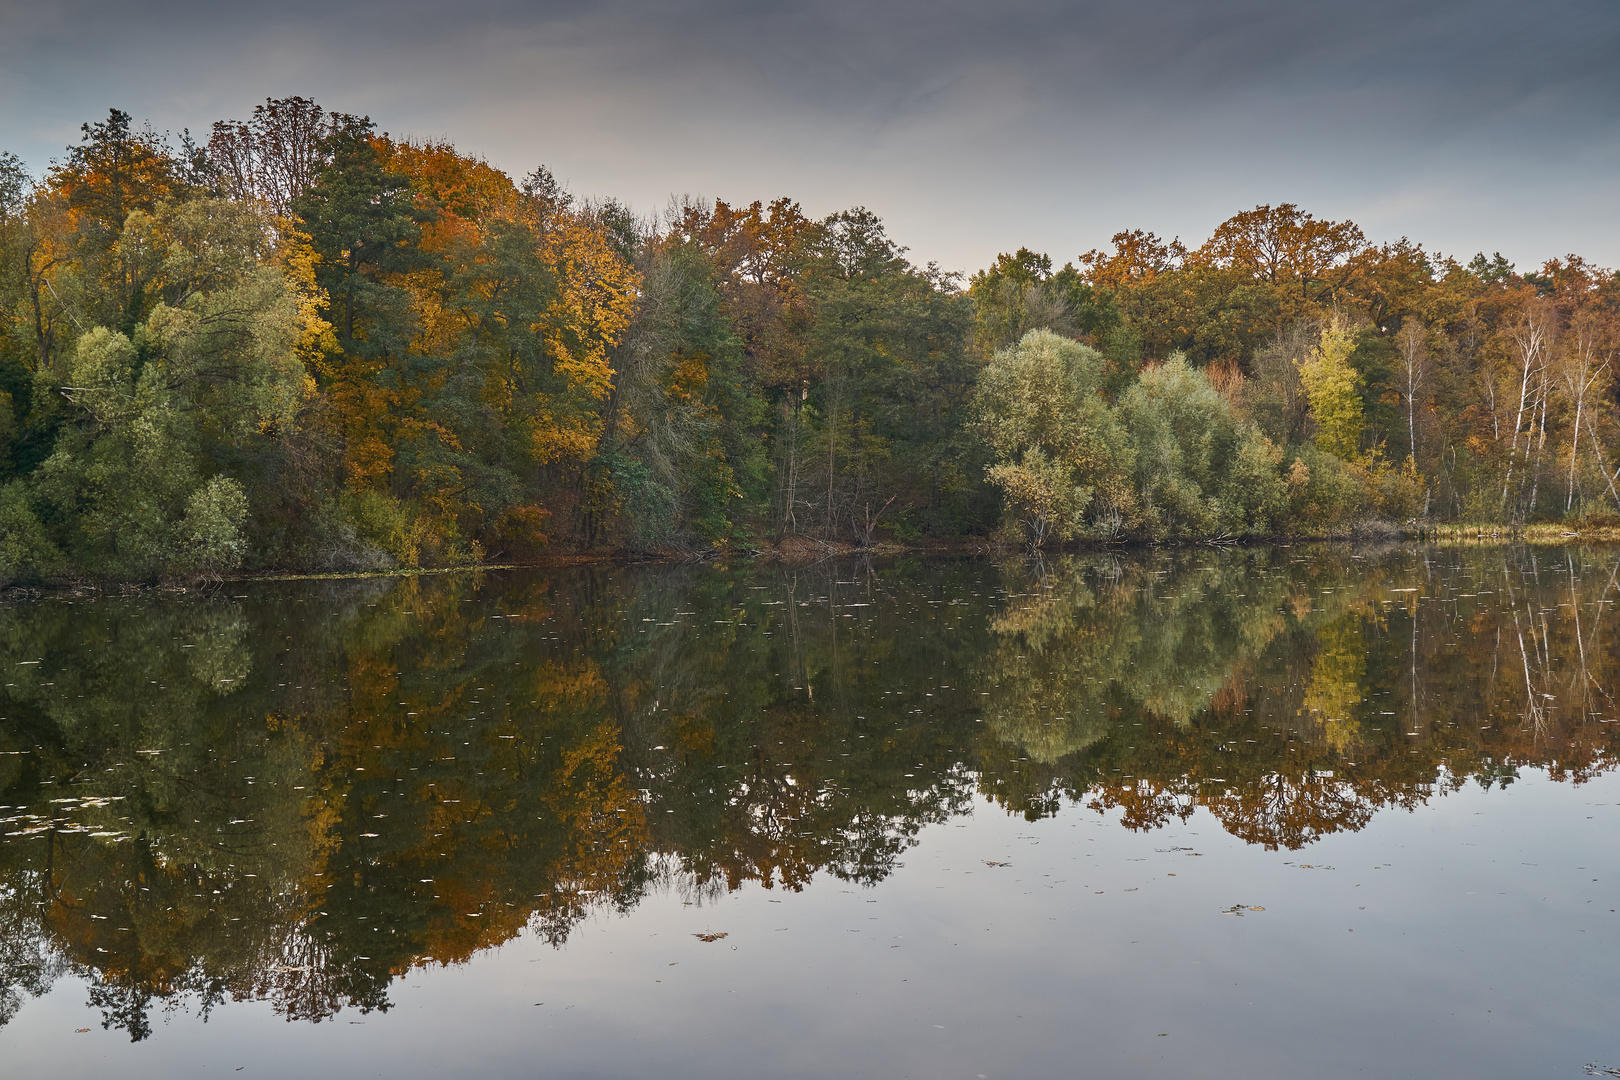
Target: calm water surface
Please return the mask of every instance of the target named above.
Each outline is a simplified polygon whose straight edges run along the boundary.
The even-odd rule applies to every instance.
[[[219,595],[43,600],[0,609],[0,1059],[14,1076],[599,1077],[1576,1077],[1620,1062],[1620,701],[1620,551],[1297,547],[980,563],[736,565],[493,573],[405,580],[237,585]]]

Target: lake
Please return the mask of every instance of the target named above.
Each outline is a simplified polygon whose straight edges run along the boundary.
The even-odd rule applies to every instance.
[[[1620,1064],[1620,612],[1620,550],[1323,546],[1132,551],[1004,562],[899,560],[786,567],[742,561],[330,581],[227,583],[215,592],[40,598],[0,607],[0,1051],[12,1076],[963,1077],[1575,1077]]]

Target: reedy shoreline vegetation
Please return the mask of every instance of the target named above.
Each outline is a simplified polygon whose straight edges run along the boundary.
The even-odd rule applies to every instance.
[[[519,182],[444,143],[395,140],[360,118],[291,98],[265,102],[247,122],[217,122],[205,144],[159,136],[114,109],[38,181],[8,154],[0,168],[0,583],[76,578],[151,580],[279,571],[337,572],[529,561],[546,552],[673,553],[811,545],[1180,541],[1342,534],[1361,525],[1441,536],[1470,521],[1518,535],[1620,523],[1620,421],[1614,376],[1620,281],[1573,254],[1522,274],[1499,256],[1460,263],[1405,239],[1373,246],[1353,223],[1319,220],[1286,203],[1236,214],[1196,250],[1136,229],[1054,271],[1051,258],[1022,248],[969,278],[909,262],[872,213],[859,208],[812,220],[787,198],[743,207],[685,199],[644,220],[617,202],[574,199],[541,167]]]

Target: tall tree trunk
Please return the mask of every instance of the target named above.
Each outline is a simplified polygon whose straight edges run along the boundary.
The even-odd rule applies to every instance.
[[[835,523],[834,500],[836,413],[837,409],[836,402],[832,401],[829,405],[828,444],[829,452],[827,507],[827,522],[826,533],[829,540],[835,538]]]
[[[1572,508],[1577,461],[1577,454],[1585,392],[1584,384],[1577,395],[1575,419],[1571,445],[1568,485],[1565,510],[1567,515]]]
[[[786,483],[785,487],[783,511],[778,540],[783,535],[796,531],[797,527],[795,510],[797,477],[798,469],[797,446],[800,422],[800,411],[797,405],[790,401],[784,403],[784,416],[787,439]]]

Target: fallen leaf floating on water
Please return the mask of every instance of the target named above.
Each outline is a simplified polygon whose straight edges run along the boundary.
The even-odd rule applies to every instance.
[[[729,936],[727,932],[720,932],[718,933],[696,933],[693,936],[706,943],[711,943]]]

